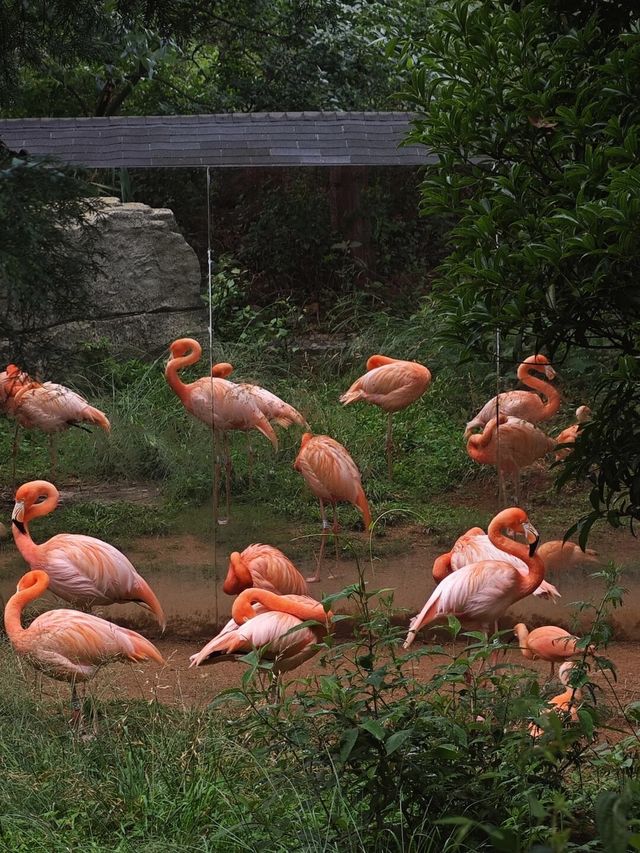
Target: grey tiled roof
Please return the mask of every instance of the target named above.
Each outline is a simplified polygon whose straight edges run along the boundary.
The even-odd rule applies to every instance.
[[[12,150],[25,150],[34,155],[49,154],[70,164],[97,168],[206,166],[219,167],[368,165],[423,165],[434,160],[424,146],[400,146],[410,127],[411,114],[400,112],[286,112],[282,113],[234,113],[186,116],[133,117],[0,119],[0,139]]]

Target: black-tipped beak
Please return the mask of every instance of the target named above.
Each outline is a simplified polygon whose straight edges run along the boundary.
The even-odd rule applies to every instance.
[[[540,536],[538,536],[530,543],[529,544],[529,556],[532,557],[534,556],[538,547],[540,540]]]
[[[14,518],[13,517],[12,522],[18,529],[22,534],[26,534],[26,529],[22,521],[18,520]]]

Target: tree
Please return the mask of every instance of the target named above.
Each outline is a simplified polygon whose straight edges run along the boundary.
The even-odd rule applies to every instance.
[[[460,346],[464,357],[474,353],[492,354],[498,328],[515,355],[544,347],[559,361],[575,350],[605,352],[613,370],[604,369],[594,392],[596,414],[565,463],[559,479],[590,477],[592,511],[581,523],[583,538],[594,520],[605,515],[612,524],[640,518],[640,297],[637,286],[640,265],[640,32],[624,3],[604,3],[585,16],[585,4],[569,4],[563,15],[541,0],[521,3],[455,1],[436,3],[428,36],[405,46],[404,61],[412,70],[407,94],[420,113],[410,140],[426,144],[439,158],[422,183],[422,207],[424,214],[451,217],[450,250],[434,289],[443,317],[442,337]]]

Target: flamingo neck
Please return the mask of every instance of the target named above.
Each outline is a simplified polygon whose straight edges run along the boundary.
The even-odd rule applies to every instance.
[[[528,659],[533,659],[533,655],[528,647],[527,643],[529,632],[527,628],[522,622],[514,626],[514,631],[517,637],[520,649],[524,657]]]
[[[12,530],[13,538],[17,548],[27,564],[31,566],[37,562],[40,546],[33,541],[26,523],[22,523],[19,527],[14,520],[12,523]]]
[[[241,593],[245,589],[252,587],[253,583],[253,578],[247,565],[238,552],[233,552],[230,557],[227,575],[223,585],[223,591],[227,594],[233,595]]]
[[[492,418],[485,426],[482,433],[470,435],[467,444],[467,453],[474,461],[485,462],[485,451],[490,444],[497,429],[498,422],[502,423],[506,421],[506,416],[500,415],[498,419]]]
[[[527,387],[539,392],[546,400],[543,405],[543,409],[545,418],[550,418],[558,411],[561,401],[560,395],[556,388],[548,381],[535,374],[544,369],[544,365],[524,362],[519,367],[517,373],[518,379]]]
[[[432,574],[434,581],[438,584],[452,572],[451,563],[451,552],[444,553],[435,559],[432,570]]]
[[[518,575],[521,589],[521,598],[531,594],[540,584],[544,580],[545,568],[541,559],[537,554],[530,556],[529,547],[510,538],[502,532],[502,528],[508,526],[501,513],[493,519],[488,528],[488,536],[493,545],[503,551],[519,558],[527,565],[529,570],[526,576]]]
[[[165,370],[165,376],[170,387],[183,402],[189,395],[189,385],[184,383],[179,376],[179,371],[185,368],[193,365],[199,361],[202,351],[200,345],[194,340],[192,347],[184,356],[172,357],[167,363]]]
[[[294,599],[287,595],[282,596],[263,589],[252,588],[244,590],[235,600],[232,610],[232,617],[237,624],[242,624],[256,615],[251,604],[260,603],[268,610],[290,614],[302,620],[314,620],[326,623],[331,616],[331,612],[326,612],[319,602],[307,602]]]
[[[4,613],[5,630],[10,641],[15,645],[28,631],[22,627],[21,616],[23,608],[37,598],[48,588],[48,576],[42,571],[28,573],[34,576],[34,583],[30,586],[15,593],[8,601]]]
[[[390,357],[378,354],[370,356],[368,360],[367,359],[366,368],[368,372],[378,367],[386,365],[393,363],[398,360]]]

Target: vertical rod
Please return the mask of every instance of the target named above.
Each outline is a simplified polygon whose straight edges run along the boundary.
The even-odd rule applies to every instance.
[[[212,480],[213,496],[213,562],[214,584],[214,612],[216,625],[219,625],[219,599],[217,553],[217,533],[219,508],[218,504],[219,476],[218,454],[219,446],[213,425],[214,421],[214,379],[212,375],[213,361],[213,308],[211,227],[211,186],[210,167],[207,165],[206,172],[207,235],[207,265],[209,316],[208,332],[209,338],[209,373],[211,385],[211,416],[212,466],[213,476]]]
[[[500,413],[500,400],[499,400],[501,380],[501,341],[500,330],[498,327],[496,330],[496,406],[495,414],[496,418],[496,428],[495,432],[496,438],[496,468],[498,476],[499,490],[499,505],[500,503],[500,495],[505,490],[499,486],[503,482],[501,469],[499,417]],[[506,495],[503,495],[501,499],[506,500]],[[498,508],[500,510],[503,508],[500,504]]]

